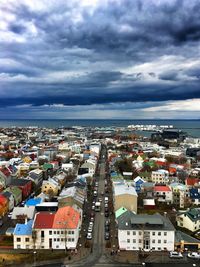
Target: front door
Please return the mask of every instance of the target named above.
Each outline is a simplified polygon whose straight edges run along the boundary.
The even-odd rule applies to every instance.
[[[145,250],[149,250],[150,248],[150,241],[148,240],[144,240],[144,248]]]

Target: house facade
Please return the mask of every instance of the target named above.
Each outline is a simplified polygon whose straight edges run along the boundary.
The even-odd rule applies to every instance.
[[[167,217],[163,216],[159,214],[149,215],[144,214],[136,215],[129,211],[127,211],[117,218],[118,230],[118,238],[119,246],[120,250],[138,250],[151,251],[149,250],[158,251],[166,250],[170,251],[174,250],[175,236],[175,229],[174,227]]]
[[[192,232],[194,232],[200,229],[200,208],[192,208],[194,209],[190,209],[177,215],[176,220],[178,226],[181,227],[185,228],[191,231]]]

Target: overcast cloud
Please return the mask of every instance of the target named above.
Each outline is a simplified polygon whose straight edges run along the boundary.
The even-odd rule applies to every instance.
[[[69,1],[63,0],[0,0],[0,118],[146,118],[199,118],[200,90],[200,2],[196,0],[140,0],[73,0]]]

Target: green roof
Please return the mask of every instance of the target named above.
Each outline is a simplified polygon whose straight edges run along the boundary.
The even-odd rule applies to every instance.
[[[127,209],[123,207],[119,208],[115,213],[115,217],[116,219],[120,216],[127,211]]]
[[[44,163],[43,168],[43,169],[47,170],[48,169],[53,169],[53,165],[49,163]]]

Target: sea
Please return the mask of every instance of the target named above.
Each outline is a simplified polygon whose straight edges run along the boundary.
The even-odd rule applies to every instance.
[[[129,125],[172,125],[176,129],[182,130],[188,134],[188,136],[195,137],[200,137],[200,120],[171,120],[167,119],[163,120],[140,120],[132,119],[134,120],[104,119],[36,119],[31,119],[27,120],[23,119],[17,119],[15,120],[0,120],[0,128],[13,127],[26,127],[33,126],[49,128],[68,127],[76,126],[95,127],[125,127]],[[150,133],[146,133],[148,135]]]

